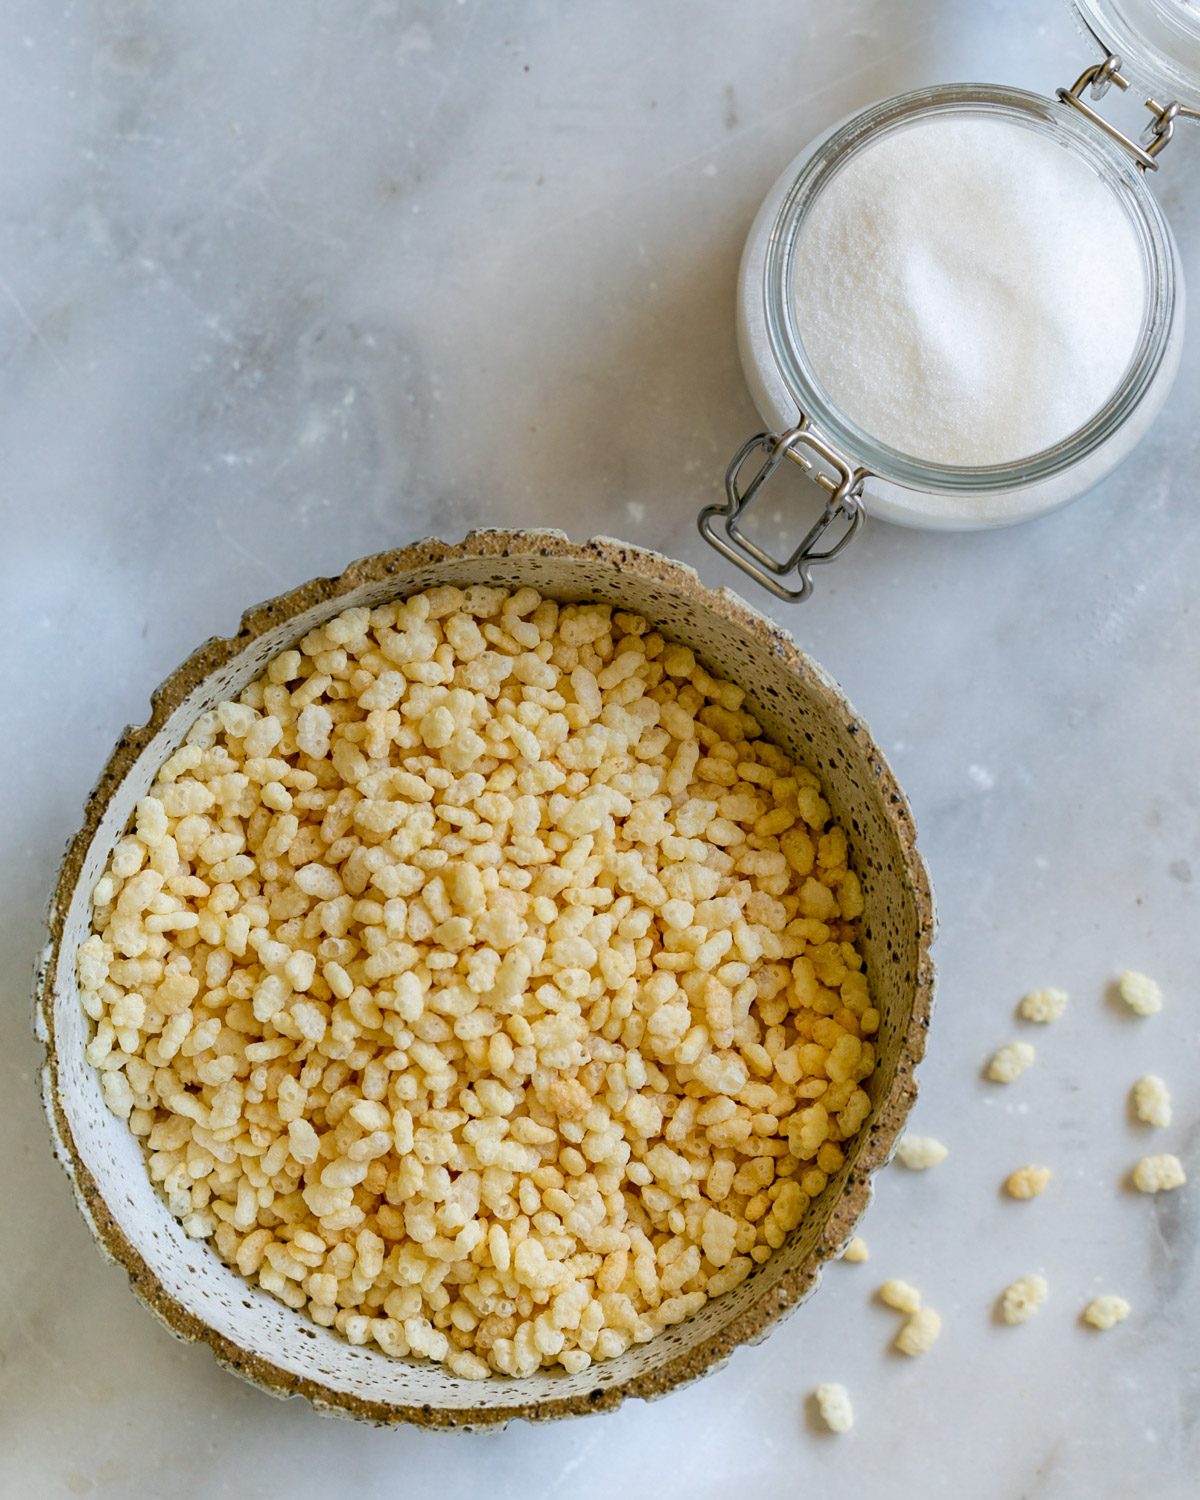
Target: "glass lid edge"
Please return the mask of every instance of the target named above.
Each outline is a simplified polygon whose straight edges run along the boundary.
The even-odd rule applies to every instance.
[[[1121,57],[1123,73],[1161,104],[1177,102],[1191,109],[1200,109],[1200,0],[1067,0],[1077,22],[1100,51]]]

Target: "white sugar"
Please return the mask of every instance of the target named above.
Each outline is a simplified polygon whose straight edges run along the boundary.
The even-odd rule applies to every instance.
[[[1008,119],[934,117],[904,127],[863,148],[832,179],[812,205],[797,238],[793,292],[798,328],[813,370],[835,405],[870,436],[916,459],[962,467],[1014,462],[1052,446],[1086,424],[1111,398],[1130,364],[1142,326],[1147,287],[1138,240],[1112,189],[1082,157]]]

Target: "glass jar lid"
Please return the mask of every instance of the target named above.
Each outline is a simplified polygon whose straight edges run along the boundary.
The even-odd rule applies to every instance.
[[[1176,102],[1188,109],[1200,109],[1200,0],[1070,0],[1078,18],[1103,51],[1120,59],[1122,72],[1146,92],[1151,93],[1162,107]]]

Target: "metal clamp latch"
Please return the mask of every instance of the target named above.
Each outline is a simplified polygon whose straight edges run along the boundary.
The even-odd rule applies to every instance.
[[[804,600],[813,590],[809,567],[834,560],[855,536],[865,517],[860,491],[870,472],[851,465],[804,421],[781,435],[762,432],[748,440],[736,453],[725,475],[726,502],[706,507],[699,515],[700,534],[720,553],[778,597],[790,601]],[[829,496],[823,512],[791,555],[782,562],[752,542],[741,529],[740,522],[760,491],[786,457],[800,465]],[[743,472],[752,455],[761,450],[768,455],[743,487]],[[795,573],[800,587],[791,589],[779,581]],[[817,469],[809,452],[828,466],[829,472]]]
[[[1075,108],[1108,136],[1126,149],[1144,172],[1158,170],[1157,156],[1172,138],[1176,119],[1200,119],[1200,112],[1174,102],[1162,105],[1152,98],[1144,102],[1152,117],[1138,143],[1131,139],[1089,105],[1082,96],[1087,89],[1093,99],[1101,99],[1113,83],[1123,92],[1129,88],[1129,80],[1122,74],[1120,57],[1109,53],[1102,62],[1094,64],[1084,71],[1070,89],[1058,88],[1057,93],[1059,99]]]

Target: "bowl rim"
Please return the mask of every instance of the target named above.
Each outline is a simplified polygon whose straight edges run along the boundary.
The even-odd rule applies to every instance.
[[[101,1252],[126,1270],[133,1293],[178,1339],[206,1344],[220,1364],[276,1398],[303,1395],[318,1411],[341,1414],[380,1425],[407,1423],[442,1429],[500,1427],[515,1419],[542,1421],[615,1409],[627,1396],[653,1400],[723,1365],[738,1346],[760,1341],[778,1319],[815,1289],[824,1261],[835,1258],[870,1202],[872,1174],[890,1158],[918,1091],[913,1071],[923,1056],[936,974],[931,955],[937,920],[928,872],[917,848],[913,813],[884,756],[834,680],[796,645],[790,634],[726,588],[709,589],[692,568],[642,547],[601,536],[574,544],[560,530],[473,529],[458,544],[431,538],[357,559],[335,577],[317,577],[246,610],[233,636],[211,638],[190,654],[152,693],[146,723],[124,728],[84,806],[84,822],[67,847],[47,911],[48,939],[36,971],[34,998],[35,1031],[46,1055],[38,1073],[55,1154],[70,1180],[78,1206]],[[879,784],[881,806],[897,838],[903,876],[913,896],[918,924],[914,997],[894,1076],[844,1188],[809,1256],[724,1327],[659,1367],[586,1393],[496,1406],[446,1407],[362,1398],[290,1371],[213,1329],[174,1298],[120,1228],[76,1145],[59,1091],[59,1065],[54,1013],[65,920],[89,848],[108,805],[141,753],[175,710],[209,675],[235,658],[257,637],[318,604],[339,598],[363,584],[396,579],[399,593],[405,574],[428,564],[478,557],[505,557],[528,554],[585,561],[601,560],[694,599],[766,645],[788,667],[806,679],[834,718],[858,741]]]

